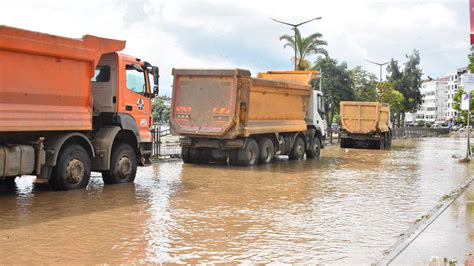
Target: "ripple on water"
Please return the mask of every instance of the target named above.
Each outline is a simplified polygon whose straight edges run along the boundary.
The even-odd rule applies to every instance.
[[[51,192],[47,185],[33,184],[33,178],[17,179],[17,188],[13,192],[0,194],[0,250],[3,262],[45,262],[57,263],[74,261],[88,263],[173,262],[181,263],[206,262],[249,262],[326,263],[373,262],[409,228],[415,220],[435,206],[442,196],[454,188],[472,174],[472,166],[456,164],[451,155],[462,153],[464,146],[463,140],[452,138],[433,138],[417,140],[398,140],[391,151],[342,149],[331,147],[324,149],[320,160],[293,162],[282,159],[273,164],[247,168],[239,168],[220,165],[185,165],[178,161],[164,162],[140,169],[135,184],[104,187],[99,175],[95,173],[87,190],[67,192]]]

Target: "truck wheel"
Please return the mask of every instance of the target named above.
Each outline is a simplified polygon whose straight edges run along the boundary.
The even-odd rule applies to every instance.
[[[274,159],[275,153],[275,147],[273,141],[269,138],[264,138],[259,141],[259,149],[260,153],[259,160],[260,163],[265,164],[271,163]]]
[[[196,148],[189,148],[189,162],[193,164],[204,164],[209,163],[209,159],[208,155],[204,150]]]
[[[320,139],[316,136],[312,139],[309,149],[306,152],[307,158],[311,159],[314,158],[319,158],[320,156],[321,147],[321,143]]]
[[[58,156],[58,160],[56,165],[49,180],[50,186],[55,190],[68,190],[84,188],[88,185],[90,179],[91,165],[91,160],[89,155],[83,147],[77,144],[71,144],[62,148]]]
[[[384,133],[379,141],[379,149],[381,150],[385,149],[386,137],[386,136]]]
[[[199,153],[197,148],[189,148],[189,157],[190,163],[195,164],[197,164],[199,161]]]
[[[7,188],[11,188],[15,187],[16,183],[15,182],[16,177],[7,177],[3,178],[0,178],[0,186],[7,187]]]
[[[236,150],[231,150],[231,152],[230,150],[228,154],[229,164],[232,166],[237,166],[239,165],[238,156],[237,158],[238,151]]]
[[[253,166],[257,164],[258,163],[259,155],[259,148],[257,143],[254,139],[250,138],[249,138],[243,148],[237,151],[237,157],[238,165],[243,166]]]
[[[289,155],[289,160],[299,160],[303,159],[305,151],[305,147],[303,139],[301,137],[297,137],[294,144],[292,149]]]
[[[181,152],[181,157],[184,163],[191,163],[191,162],[190,153],[189,155],[190,148],[186,147],[182,147]]]
[[[388,133],[387,140],[388,143],[387,148],[391,149],[389,148],[391,148],[392,140],[392,134],[390,133]]]
[[[199,153],[199,163],[202,164],[209,164],[211,160],[212,155],[211,154],[209,150],[205,149],[201,149]]]
[[[340,141],[340,148],[347,148],[347,146],[346,141],[347,143],[346,139],[341,138]]]
[[[113,153],[111,159],[111,163],[110,170],[102,172],[102,177],[105,184],[113,184],[133,182],[135,178],[137,169],[137,156],[134,149],[130,145],[126,143],[122,143],[113,149]]]

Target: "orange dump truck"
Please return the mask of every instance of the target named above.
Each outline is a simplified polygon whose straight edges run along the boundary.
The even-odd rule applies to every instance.
[[[233,165],[248,166],[260,163],[270,163],[278,155],[288,155],[291,160],[302,159],[305,153],[308,158],[319,157],[327,124],[322,118],[325,114],[322,92],[312,90],[310,82],[316,75],[317,71],[273,71],[258,74],[257,78],[252,78],[249,71],[240,69],[218,70],[203,70],[173,69],[174,78],[171,117],[171,133],[181,136],[182,158],[185,163],[206,163],[210,161],[228,160]]]
[[[339,135],[341,148],[348,148],[357,146],[374,147],[382,149],[391,147],[391,131],[389,123],[390,109],[388,104],[376,102],[368,102],[340,101],[340,112],[341,130]]]
[[[151,100],[158,92],[158,68],[138,58],[119,53],[125,46],[125,41],[115,40],[86,35],[79,39],[75,39],[24,30],[0,25],[0,182],[14,185],[14,178],[23,175],[33,175],[48,180],[53,189],[62,190],[82,188],[88,185],[91,170],[101,172],[105,183],[132,182],[135,177],[137,166],[145,164],[151,153],[151,137],[149,130],[151,116]]]

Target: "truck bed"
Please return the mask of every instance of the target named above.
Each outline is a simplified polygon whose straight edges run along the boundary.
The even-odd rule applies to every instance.
[[[125,41],[106,39],[88,35],[84,36],[80,39],[73,39],[4,26],[0,26],[0,132],[15,131],[51,131],[92,130],[92,98],[90,81],[94,73],[94,69],[102,54],[109,53],[122,50],[125,46]]]
[[[173,69],[174,78],[172,107],[170,120],[171,122],[172,134],[193,137],[233,139],[239,136],[245,137],[255,134],[282,132],[294,132],[306,130],[305,116],[307,108],[307,99],[310,95],[312,89],[308,84],[314,72],[304,71],[292,75],[290,83],[287,79],[291,72],[270,72],[259,75],[265,78],[252,78],[249,71],[240,69],[220,70],[205,70]]]
[[[351,134],[368,134],[378,132],[385,132],[389,131],[389,106],[386,104],[375,102],[341,101],[340,106],[340,119],[342,128]]]

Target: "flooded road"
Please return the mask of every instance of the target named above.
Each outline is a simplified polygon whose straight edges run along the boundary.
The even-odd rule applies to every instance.
[[[104,186],[99,175],[94,176],[87,190],[66,192],[53,192],[44,184],[34,184],[31,178],[17,179],[17,190],[0,192],[0,263],[29,263],[33,262],[54,263],[147,263],[168,262],[173,263],[222,262],[347,263],[354,262],[371,263],[381,257],[415,221],[436,205],[447,194],[474,173],[474,168],[468,164],[460,164],[452,155],[465,153],[465,140],[453,138],[428,138],[417,140],[395,140],[391,151],[344,149],[329,147],[322,151],[322,159],[296,162],[283,159],[273,164],[247,168],[241,168],[218,165],[185,165],[178,161],[157,163],[150,167],[140,169],[135,184]]]

